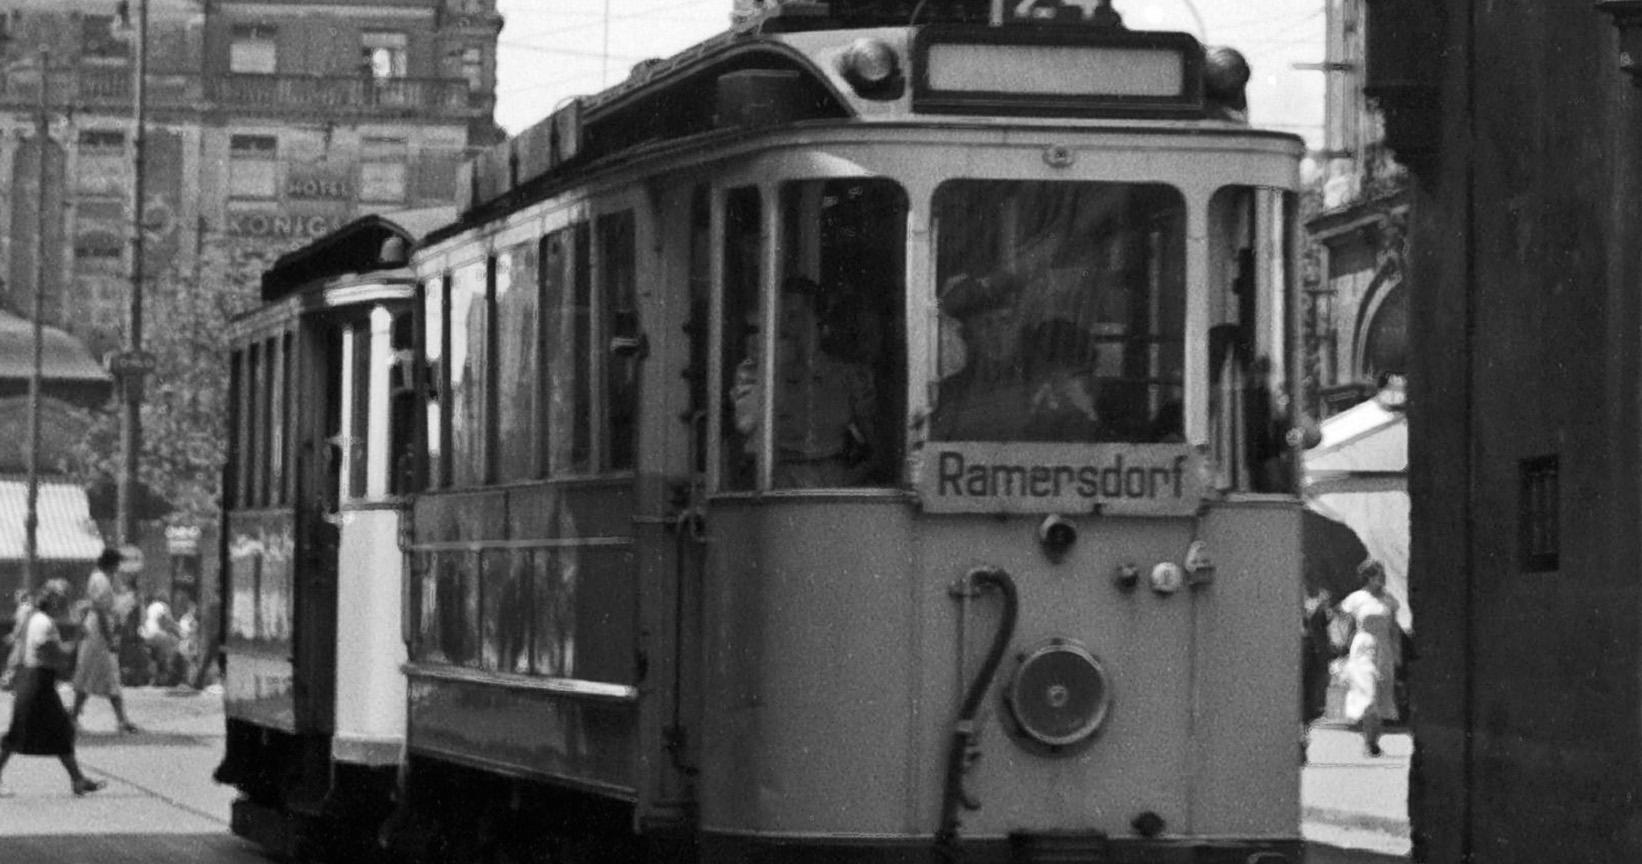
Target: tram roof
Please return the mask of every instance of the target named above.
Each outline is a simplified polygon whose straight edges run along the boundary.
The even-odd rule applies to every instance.
[[[280,256],[261,278],[261,297],[264,302],[275,301],[314,281],[351,273],[363,273],[402,267],[407,263],[410,250],[424,237],[455,219],[455,210],[448,205],[367,215],[354,220],[304,246]]]
[[[458,182],[460,216],[470,224],[533,199],[577,171],[674,141],[769,128],[802,121],[959,121],[981,117],[1146,121],[1224,121],[1225,126],[1243,126],[1243,88],[1249,73],[1242,56],[1226,49],[1205,49],[1189,34],[1127,30],[1113,12],[1084,19],[1080,6],[1063,6],[1059,18],[991,25],[992,0],[955,0],[917,5],[916,15],[907,14],[907,4],[878,0],[766,0],[763,9],[731,29],[672,56],[638,63],[625,81],[594,95],[574,99],[519,135],[483,151],[463,166]]]

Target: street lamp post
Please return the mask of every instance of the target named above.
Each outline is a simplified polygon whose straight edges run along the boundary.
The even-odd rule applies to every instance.
[[[43,369],[43,321],[47,247],[46,237],[48,200],[47,172],[50,137],[48,91],[49,49],[42,47],[38,55],[40,89],[38,101],[36,142],[38,155],[37,228],[32,305],[32,363],[29,381],[28,423],[26,436],[27,474],[25,537],[24,585],[32,591],[39,587],[38,556],[38,525],[40,421]]]
[[[140,410],[143,398],[143,380],[150,366],[143,354],[143,315],[145,214],[146,76],[148,37],[148,0],[138,0],[133,92],[134,98],[134,125],[133,146],[134,188],[131,279],[125,359],[120,365],[119,377],[122,393],[121,442],[121,468],[117,488],[117,532],[122,544],[137,544],[137,516],[138,470],[142,437]]]

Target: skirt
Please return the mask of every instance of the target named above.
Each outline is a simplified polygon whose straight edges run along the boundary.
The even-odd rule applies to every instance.
[[[0,746],[11,752],[27,755],[68,755],[74,752],[74,728],[56,690],[57,676],[54,670],[42,667],[24,667],[18,669],[15,681],[13,709],[9,729],[0,739]]]
[[[120,679],[115,649],[103,635],[103,630],[98,620],[101,612],[92,612],[84,618],[84,631],[80,643],[72,682],[75,692],[106,697],[121,696]]]

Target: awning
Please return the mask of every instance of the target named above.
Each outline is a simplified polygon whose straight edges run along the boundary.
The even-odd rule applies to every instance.
[[[38,488],[36,547],[38,560],[95,561],[105,546],[91,517],[84,490],[77,484],[41,480]],[[8,477],[0,480],[0,560],[22,560],[26,554],[25,520],[27,511],[27,484],[25,480]]]
[[[1409,549],[1409,500],[1407,492],[1407,427],[1404,413],[1384,407],[1378,399],[1370,399],[1321,423],[1322,441],[1304,454],[1304,494],[1307,506],[1321,515],[1350,527],[1370,554],[1385,565],[1387,589],[1400,603],[1399,624],[1412,633],[1412,615],[1408,600],[1407,582]]]

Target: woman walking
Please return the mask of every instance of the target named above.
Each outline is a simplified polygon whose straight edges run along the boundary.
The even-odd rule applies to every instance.
[[[0,773],[13,754],[57,756],[69,774],[72,792],[77,796],[102,789],[105,783],[85,777],[77,762],[74,751],[74,729],[56,691],[57,675],[56,668],[67,659],[67,651],[60,639],[54,618],[64,613],[67,607],[66,590],[49,582],[40,592],[21,636],[24,645],[22,663],[17,672],[14,688],[15,697],[9,729],[0,740]]]
[[[82,623],[83,632],[72,682],[75,693],[72,716],[76,724],[90,695],[107,697],[113,707],[120,732],[134,733],[139,730],[129,719],[125,712],[118,665],[118,621],[115,615],[115,597],[111,575],[116,572],[123,556],[116,549],[105,549],[98,559],[96,568],[87,580],[85,595],[89,606]]]
[[[1383,565],[1371,557],[1358,566],[1358,573],[1363,580],[1363,587],[1347,596],[1340,604],[1340,611],[1351,621],[1352,631],[1344,673],[1349,686],[1344,706],[1347,719],[1360,725],[1366,756],[1381,756],[1379,742],[1384,722],[1397,720],[1399,716],[1394,696],[1395,669],[1398,663],[1400,629],[1395,617],[1399,604],[1385,589],[1386,576]]]

